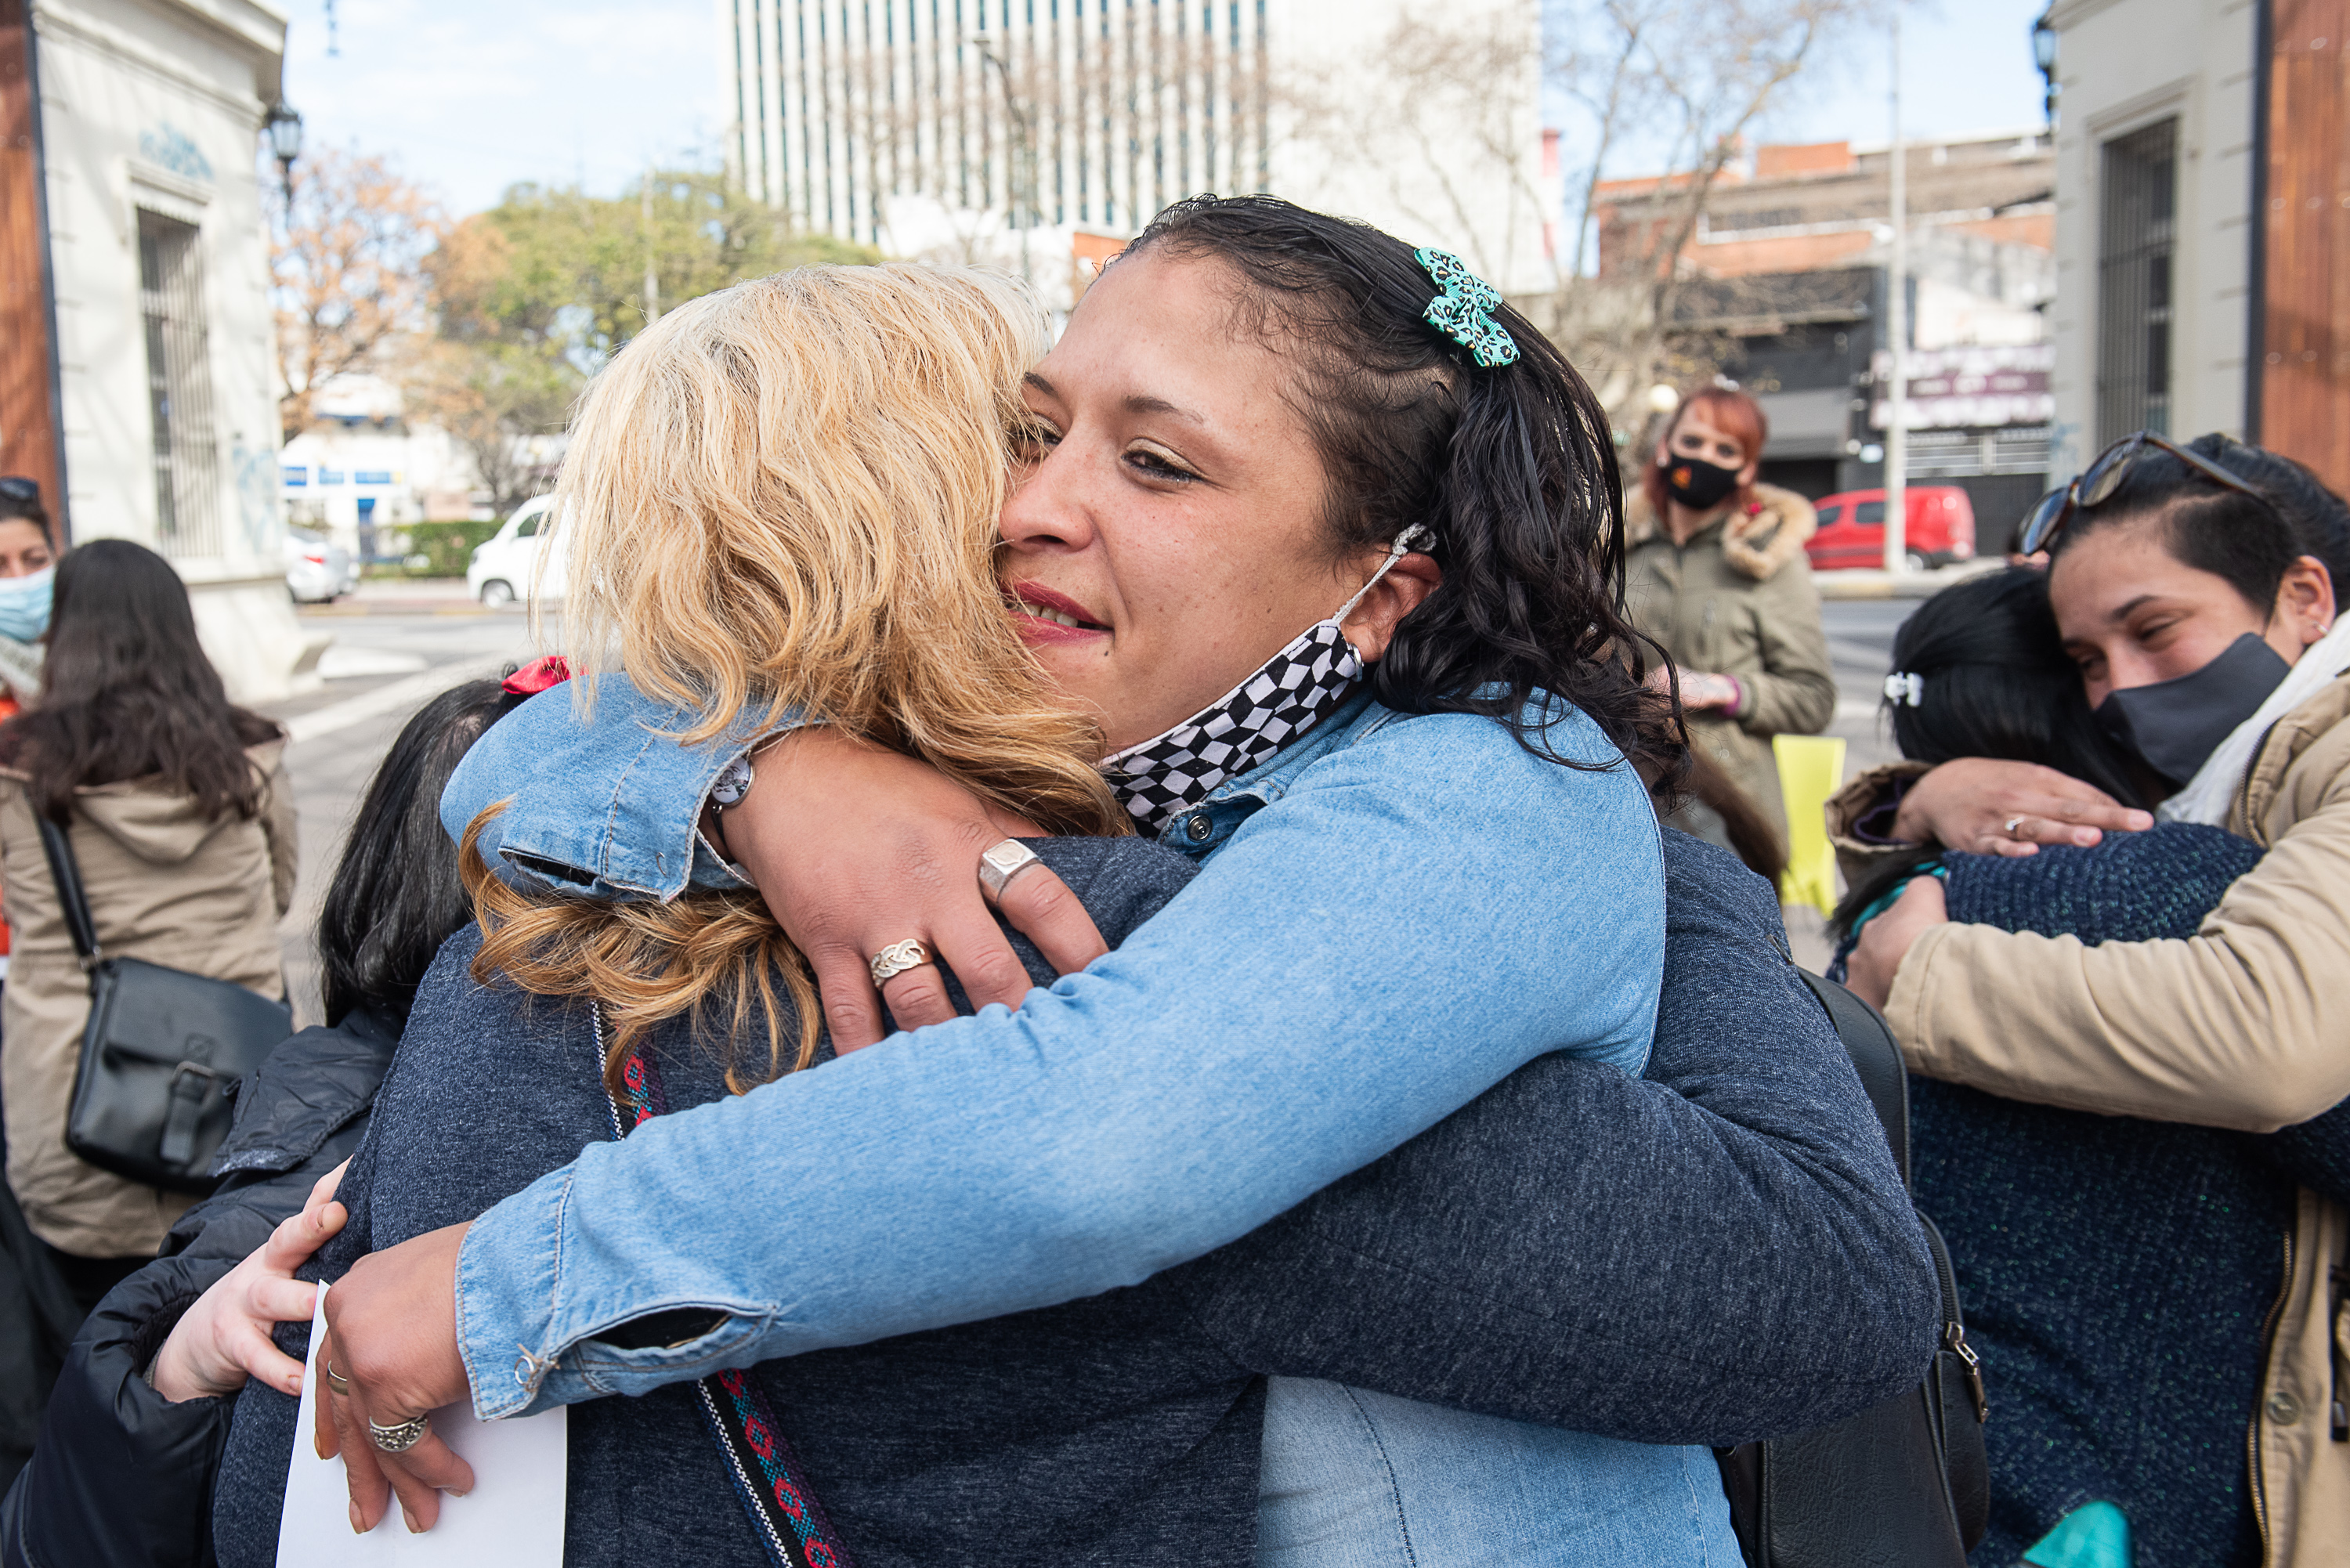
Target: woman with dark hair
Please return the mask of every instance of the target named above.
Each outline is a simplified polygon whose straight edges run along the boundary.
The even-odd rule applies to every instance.
[[[1659,643],[1670,660],[1693,751],[1712,765],[1675,821],[1716,842],[1739,848],[1745,817],[1759,812],[1776,841],[1774,857],[1741,849],[1748,863],[1784,861],[1787,823],[1771,738],[1777,733],[1816,734],[1833,718],[1835,693],[1821,613],[1804,546],[1817,528],[1814,509],[1803,496],[1756,480],[1769,433],[1766,417],[1753,398],[1735,389],[1708,386],[1690,394],[1668,421],[1626,504],[1627,605],[1634,624]]]
[[[720,1366],[760,1366],[815,1488],[860,1561],[1280,1561],[1685,1559],[1727,1548],[1719,1489],[1669,1449],[1617,1472],[1523,1420],[1677,1442],[1717,1428],[1738,1344],[1804,1363],[1773,1385],[1890,1391],[1917,1375],[1931,1315],[1921,1239],[1844,1069],[1806,1084],[1819,1137],[1734,1178],[1711,1129],[1513,1106],[1507,1136],[1454,1122],[1312,1204],[1285,1241],[1348,1282],[1270,1269],[1235,1299],[1169,1423],[1227,1422],[1190,1440],[1199,1478],[1170,1487],[1169,1427],[1127,1443],[1054,1401],[1107,1352],[1070,1348],[1055,1376],[936,1382],[931,1403],[840,1379],[844,1366],[1012,1344],[1029,1308],[1091,1320],[1137,1310],[1126,1287],[1237,1239],[1484,1095],[1657,1022],[1647,943],[1664,929],[1655,818],[1630,763],[1672,771],[1675,748],[1621,614],[1620,493],[1601,411],[1557,352],[1450,258],[1263,197],[1180,203],[1106,272],[1020,390],[1024,451],[992,562],[997,593],[1059,702],[1098,723],[1097,765],[1128,818],[1198,869],[1110,954],[1071,887],[1006,835],[1024,827],[931,765],[916,709],[895,735],[832,722],[793,731],[784,677],[755,659],[783,607],[741,587],[742,636],[691,636],[692,595],[620,588],[652,550],[596,555],[632,618],[575,605],[566,633],[628,671],[599,682],[588,724],[556,697],[526,706],[459,771],[443,812],[491,851],[532,888],[673,897],[741,883],[703,843],[742,863],[816,974],[840,1061],[651,1120],[619,1143],[599,1142],[489,1211],[386,1182],[387,1225],[328,1297],[330,1356],[348,1387],[328,1401],[365,1518],[384,1505],[378,1455],[411,1518],[428,1522],[464,1469],[414,1418],[468,1389],[452,1311],[461,1274],[476,1407],[491,1415],[627,1391],[644,1410]],[[562,1218],[600,1231],[548,1273],[546,1195],[563,1187]],[[1741,1280],[1741,1311],[1700,1325],[1697,1278]],[[1039,950],[1023,964],[980,896],[983,873]],[[758,511],[691,519],[717,565]],[[901,868],[911,847],[916,885],[861,888],[878,852]],[[1072,1457],[1092,1481],[1017,1490]],[[847,849],[853,878],[794,857]],[[875,1043],[882,1008],[918,1036]],[[1104,902],[1121,933],[1149,909]],[[499,1324],[494,1373],[472,1330]],[[959,1018],[945,963],[981,1012]],[[941,1415],[977,1394],[987,1419]]]
[[[2350,1096],[2350,1061],[2338,1020],[2350,1015],[2350,623],[2339,618],[2335,572],[2350,564],[2350,509],[2291,461],[2210,434],[2183,447],[2143,431],[2118,443],[2027,517],[2022,547],[2049,552],[2048,595],[2058,632],[2095,723],[2129,757],[2151,815],[2114,793],[2022,761],[1971,756],[1908,774],[1896,800],[1880,774],[1832,804],[1831,824],[1856,861],[1928,843],[2013,857],[2166,822],[2224,828],[2264,853],[2205,910],[2169,910],[2144,940],[2120,940],[2094,908],[2068,915],[2054,935],[2005,929],[1979,904],[1958,907],[1936,877],[1918,877],[1863,929],[1850,963],[1854,989],[1881,1003],[1914,1069],[1936,1079],[2033,1105],[2262,1134],[2311,1121]],[[2342,1170],[2296,1161],[2297,1193],[2272,1193],[2251,1208],[2269,1232],[2241,1299],[2269,1302],[2262,1349],[2240,1366],[2253,1394],[2241,1492],[2251,1517],[2204,1521],[2229,1541],[2230,1559],[2301,1568],[2336,1562],[2350,1533],[2350,1218]],[[2159,840],[2143,840],[2125,853],[2159,855]]]
[[[467,747],[539,685],[525,678],[510,688],[490,679],[463,683],[432,699],[400,730],[359,805],[325,902],[317,935],[327,1022],[286,1039],[238,1093],[236,1126],[214,1158],[221,1188],[177,1219],[159,1256],[116,1286],[91,1314],[68,1356],[31,1465],[0,1507],[0,1563],[15,1568],[75,1563],[189,1568],[211,1563],[211,1494],[238,1390],[249,1376],[296,1390],[301,1367],[242,1326],[256,1316],[310,1314],[312,1286],[291,1280],[290,1268],[341,1224],[341,1206],[329,1201],[337,1174],[359,1142],[421,980],[440,947],[471,915],[452,848],[436,820],[439,794]]]
[[[21,476],[0,477],[0,719],[14,713],[38,694],[42,653],[40,640],[48,628],[57,552],[55,537],[36,482]]]
[[[199,643],[185,587],[161,556],[128,541],[99,540],[71,554],[58,566],[40,705],[0,726],[0,882],[13,937],[0,1077],[6,1120],[8,1180],[32,1230],[51,1249],[84,1310],[153,1252],[190,1199],[115,1175],[82,1160],[66,1146],[67,1113],[91,998],[36,829],[38,815],[67,828],[103,950],[229,981],[273,999],[286,993],[276,923],[290,902],[296,880],[295,806],[277,725],[233,705]]]

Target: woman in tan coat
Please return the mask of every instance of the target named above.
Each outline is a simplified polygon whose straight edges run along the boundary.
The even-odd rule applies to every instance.
[[[130,542],[106,540],[74,550],[57,566],[41,705],[0,725],[0,885],[14,940],[12,966],[0,1011],[0,1105],[5,1105],[8,1180],[27,1219],[87,1305],[153,1251],[191,1198],[144,1186],[88,1165],[67,1147],[64,1127],[90,999],[37,834],[36,812],[67,825],[102,950],[232,981],[275,999],[285,994],[276,924],[293,896],[296,852],[292,791],[281,760],[286,736],[273,722],[234,707],[198,643],[186,590],[163,558]]]
[[[2182,452],[2156,437],[2119,442],[2047,506],[2049,567],[2049,600],[2098,719],[2159,782],[2159,818],[2226,827],[2268,851],[2185,940],[2082,942],[1949,921],[1939,882],[1921,877],[1863,931],[1850,965],[1852,988],[1883,1008],[1914,1071],[2007,1098],[2086,1111],[2263,1133],[2310,1120],[2350,1098],[2350,639],[2336,586],[2350,580],[2350,509],[2294,463],[2215,435]],[[2350,1542],[2350,1209],[2305,1186],[2280,1249],[2262,1377],[2251,1395],[2245,1453],[2253,1511],[2267,1568],[2334,1568]],[[2090,785],[2027,763],[1977,758],[1867,773],[1830,803],[1829,825],[1851,871],[1903,843],[2012,856],[2152,826]]]
[[[1689,397],[1669,422],[1627,505],[1627,601],[1634,625],[1661,644],[1676,667],[1693,748],[1756,809],[1776,835],[1783,861],[1787,823],[1770,739],[1776,733],[1816,733],[1833,719],[1836,697],[1818,601],[1803,547],[1817,528],[1812,504],[1794,493],[1754,483],[1767,438],[1767,421],[1753,399],[1734,390],[1710,387]],[[1721,842],[1724,836],[1700,818],[1677,823]]]

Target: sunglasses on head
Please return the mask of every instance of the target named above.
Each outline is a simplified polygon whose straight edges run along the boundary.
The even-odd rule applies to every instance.
[[[2216,464],[2154,432],[2142,431],[2123,438],[2107,448],[2073,483],[2046,493],[2026,515],[2018,540],[2019,554],[2033,556],[2049,547],[2076,513],[2095,507],[2115,496],[2138,462],[2155,451],[2174,456],[2213,483],[2245,495],[2274,512],[2274,504],[2260,489]]]
[[[38,503],[40,493],[37,483],[32,479],[17,476],[0,476],[0,497],[12,501]]]

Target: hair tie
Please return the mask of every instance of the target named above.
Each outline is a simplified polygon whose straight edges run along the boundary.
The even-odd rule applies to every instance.
[[[1470,351],[1477,366],[1492,369],[1513,362],[1519,358],[1519,349],[1511,335],[1490,313],[1503,303],[1501,295],[1451,254],[1430,248],[1416,250],[1415,258],[1442,291],[1427,306],[1422,317]]]
[[[570,680],[567,659],[559,655],[548,655],[525,664],[503,679],[502,689],[508,694],[519,696],[535,695]]]
[[[1913,708],[1920,706],[1922,701],[1923,680],[1919,674],[1898,672],[1888,674],[1884,682],[1883,690],[1886,700],[1895,705],[1906,705]]]

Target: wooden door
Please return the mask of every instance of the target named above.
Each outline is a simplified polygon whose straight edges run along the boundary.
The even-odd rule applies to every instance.
[[[37,480],[54,525],[63,532],[65,510],[59,478],[48,302],[28,23],[25,0],[0,0],[0,473]]]
[[[2267,133],[2267,206],[2264,233],[2262,352],[2259,439],[2262,444],[2307,463],[2337,493],[2350,493],[2350,0],[2272,0]]]

